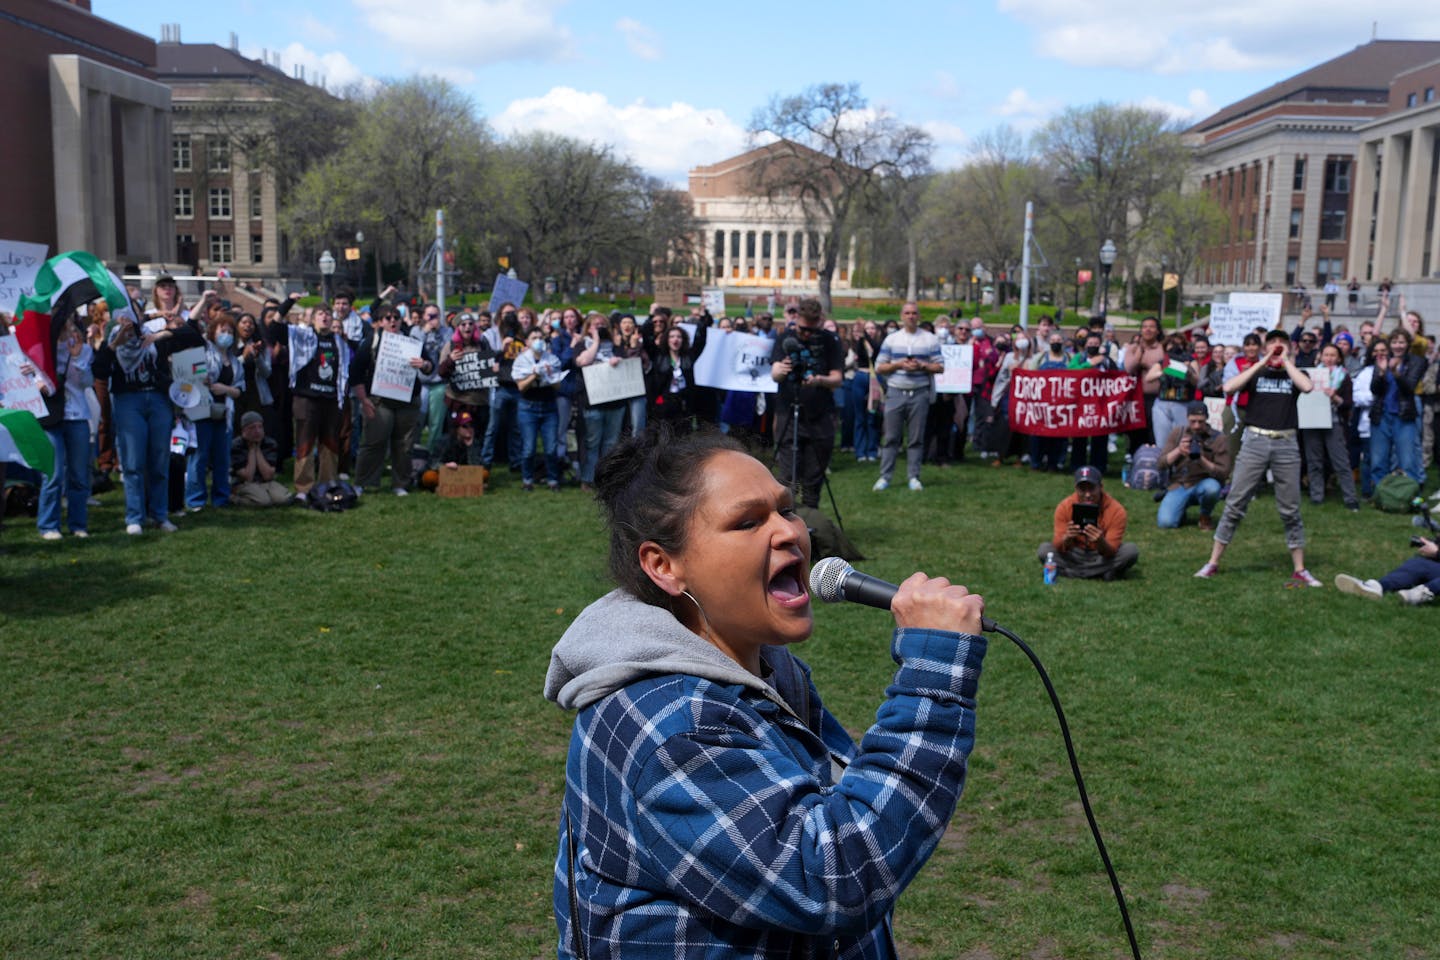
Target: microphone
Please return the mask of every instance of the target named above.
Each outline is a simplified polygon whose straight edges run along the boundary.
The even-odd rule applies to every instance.
[[[812,595],[828,603],[847,601],[859,603],[881,609],[889,610],[898,586],[873,576],[856,571],[850,563],[839,557],[826,557],[812,567],[809,580]],[[982,617],[981,626],[987,632],[996,630],[996,623],[988,617]]]
[[[802,350],[802,346],[799,340],[793,336],[787,336],[782,343],[782,348],[785,353],[790,354],[794,354],[798,353]]]

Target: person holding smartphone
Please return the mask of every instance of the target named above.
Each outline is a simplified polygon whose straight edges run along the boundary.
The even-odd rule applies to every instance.
[[[1043,565],[1053,554],[1059,576],[1087,579],[1097,578],[1109,581],[1121,576],[1138,561],[1139,551],[1135,544],[1124,540],[1128,519],[1127,511],[1118,501],[1103,491],[1103,475],[1094,466],[1082,466],[1074,473],[1075,491],[1061,501],[1054,513],[1054,534],[1052,540],[1040,544],[1036,555]]]

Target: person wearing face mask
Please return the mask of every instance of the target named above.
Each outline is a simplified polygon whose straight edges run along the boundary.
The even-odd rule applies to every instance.
[[[518,415],[522,436],[521,467],[523,488],[527,493],[534,489],[534,460],[538,440],[544,458],[547,486],[553,492],[559,491],[563,458],[563,439],[558,437],[558,417],[555,386],[562,372],[560,361],[551,350],[543,330],[533,329],[527,334],[526,349],[517,355],[512,366],[512,374],[520,394]]]
[[[1103,475],[1108,467],[1109,446],[1114,435],[1100,434],[1095,436],[1074,438],[1071,444],[1069,469],[1073,471],[1087,465],[1094,467]],[[1103,373],[1114,372],[1117,368],[1116,361],[1104,351],[1102,331],[1093,327],[1087,331],[1082,350],[1070,358],[1068,368]]]
[[[191,414],[195,426],[196,444],[187,454],[184,496],[186,508],[191,512],[198,512],[208,503],[216,508],[228,505],[230,496],[230,452],[232,443],[235,403],[245,391],[244,367],[235,350],[235,321],[229,313],[212,314],[206,333],[207,385],[211,395],[210,402]],[[209,476],[209,487],[207,491],[207,472]]]
[[[1031,469],[1037,471],[1064,472],[1065,445],[1064,437],[1043,437],[1031,435],[1029,439],[1028,451]],[[1046,348],[1031,355],[1023,367],[1028,370],[1045,371],[1068,369],[1069,365],[1061,332],[1054,327],[1043,342]],[[1023,330],[1013,341],[1017,354],[1022,354],[1030,350],[1030,339]]]

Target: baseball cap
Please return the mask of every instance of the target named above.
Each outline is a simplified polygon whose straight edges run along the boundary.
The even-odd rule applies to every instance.
[[[1190,402],[1187,406],[1187,416],[1202,415],[1208,416],[1208,406],[1202,401],[1197,400]]]
[[[1099,486],[1102,482],[1102,474],[1096,467],[1088,466],[1083,466],[1076,470],[1075,475],[1075,485],[1089,484]]]

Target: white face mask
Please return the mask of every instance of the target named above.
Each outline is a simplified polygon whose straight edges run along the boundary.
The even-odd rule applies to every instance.
[[[1014,349],[1022,351],[1029,348],[1030,342],[1027,338],[1021,337],[1014,340]]]

